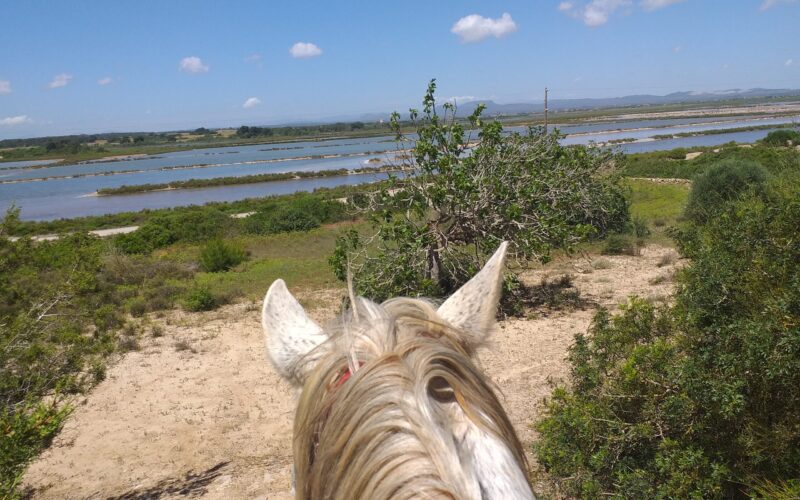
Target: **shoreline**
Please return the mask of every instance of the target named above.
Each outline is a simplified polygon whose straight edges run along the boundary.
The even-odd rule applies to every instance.
[[[79,173],[66,175],[18,179],[0,180],[0,185],[7,184],[14,184],[30,182],[43,182],[51,180],[58,180],[78,178],[97,177],[132,174],[162,172],[171,171],[247,165],[252,165],[298,161],[319,160],[356,157],[385,154],[391,151],[378,152],[370,151],[362,153],[351,153],[336,155],[315,155],[291,158],[268,159],[226,163],[204,163],[189,165],[181,165],[162,167],[150,169],[136,169],[112,171]],[[392,153],[401,153],[403,150],[393,150]],[[286,172],[274,172],[274,174],[282,174]],[[265,173],[256,175],[269,175]]]
[[[644,111],[636,113],[626,113],[624,108],[612,108],[613,113],[594,117],[568,116],[572,113],[582,113],[594,111],[590,109],[561,111],[562,117],[556,112],[550,121],[551,125],[569,125],[650,119],[709,117],[723,117],[737,115],[774,117],[794,113],[800,113],[800,102],[795,99],[786,102],[733,106],[715,106],[711,101],[705,108],[701,102],[695,107],[670,111]],[[336,140],[365,139],[384,136],[395,136],[389,129],[350,135],[346,134],[273,137],[250,141],[241,139],[228,142],[214,143],[200,143],[160,144],[142,147],[145,151],[149,147],[153,152],[114,153],[99,158],[72,160],[65,160],[56,156],[30,157],[14,158],[7,161],[0,159],[0,170],[4,170],[3,163],[26,161],[34,161],[57,160],[57,162],[32,168],[41,168],[110,161],[132,161],[143,155],[148,156],[172,153],[197,149],[210,149],[259,145],[288,144],[302,142],[324,142]],[[537,124],[542,124],[543,118],[535,113],[526,118],[522,115],[510,115],[500,117],[504,127]],[[414,132],[409,128],[403,128],[402,133]],[[659,108],[659,104],[652,107]]]
[[[135,185],[129,186],[124,185],[116,188],[108,188],[95,191],[81,197],[101,197],[123,196],[164,191],[200,189],[219,187],[276,182],[295,180],[307,180],[327,178],[344,177],[354,175],[360,175],[377,174],[403,171],[402,167],[383,166],[385,167],[365,167],[357,169],[341,169],[304,172],[291,172],[260,174],[245,176],[222,177],[207,179],[191,179],[183,181],[177,181],[166,183]]]

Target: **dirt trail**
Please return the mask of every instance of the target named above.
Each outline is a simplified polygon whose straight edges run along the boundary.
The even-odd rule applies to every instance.
[[[257,304],[238,304],[214,312],[199,314],[176,312],[152,321],[164,327],[163,336],[153,337],[148,332],[139,351],[126,354],[109,371],[106,379],[80,401],[56,442],[29,468],[24,484],[33,489],[34,498],[92,498],[149,499],[182,497],[290,499],[291,435],[294,391],[273,372],[266,359]],[[564,357],[575,333],[585,332],[594,312],[592,308],[568,312],[554,312],[545,316],[505,321],[499,325],[491,348],[480,353],[483,366],[501,389],[504,404],[527,449],[536,436],[530,425],[536,418],[552,383],[567,375]],[[535,284],[545,276],[572,274],[583,299],[613,308],[631,294],[662,300],[673,288],[669,277],[679,263],[657,267],[663,256],[674,251],[650,245],[640,257],[601,257],[592,264],[585,260],[565,262],[525,275],[525,281]],[[323,323],[333,318],[341,291],[329,290],[297,294],[315,319]]]

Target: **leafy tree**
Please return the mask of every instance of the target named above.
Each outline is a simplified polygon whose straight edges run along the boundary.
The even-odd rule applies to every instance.
[[[358,292],[379,300],[398,295],[418,295],[442,296],[452,292],[478,269],[489,254],[504,240],[511,241],[511,251],[519,260],[535,259],[546,262],[553,248],[568,248],[587,237],[604,235],[609,230],[623,227],[628,219],[627,204],[613,174],[613,157],[607,152],[559,145],[557,134],[547,134],[542,129],[532,128],[525,134],[505,134],[499,122],[481,120],[482,106],[469,117],[470,132],[455,117],[455,107],[447,102],[440,117],[435,102],[435,81],[431,81],[424,98],[422,112],[411,110],[410,115],[418,136],[403,166],[406,176],[392,178],[388,186],[373,195],[363,207],[373,221],[376,233],[366,240],[354,231],[339,239],[331,263],[337,275],[342,279],[350,266]],[[392,124],[399,141],[408,141],[401,133],[398,113],[393,113]]]

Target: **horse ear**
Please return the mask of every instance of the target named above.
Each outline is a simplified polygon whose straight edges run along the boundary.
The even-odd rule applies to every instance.
[[[465,332],[469,336],[467,340],[474,345],[479,345],[485,340],[495,321],[498,305],[502,290],[503,275],[507,246],[507,242],[503,242],[494,254],[479,272],[445,301],[438,309],[438,314],[449,323]]]
[[[328,338],[322,329],[312,320],[307,316],[303,308],[288,290],[284,281],[278,278],[270,287],[265,297],[262,312],[262,324],[266,338],[268,356],[279,374],[296,384],[301,384],[311,360],[306,356]]]

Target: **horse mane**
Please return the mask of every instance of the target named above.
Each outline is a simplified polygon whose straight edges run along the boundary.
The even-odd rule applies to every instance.
[[[505,443],[522,471],[527,471],[527,462],[521,445],[506,414],[486,377],[472,358],[476,346],[466,343],[464,333],[449,326],[437,315],[435,305],[430,301],[406,298],[392,299],[380,305],[357,297],[338,323],[327,330],[328,339],[305,356],[294,368],[295,373],[307,372],[295,419],[294,448],[297,498],[331,499],[446,498],[456,499],[481,498],[480,487],[467,474],[459,458],[458,439],[473,425]]]

